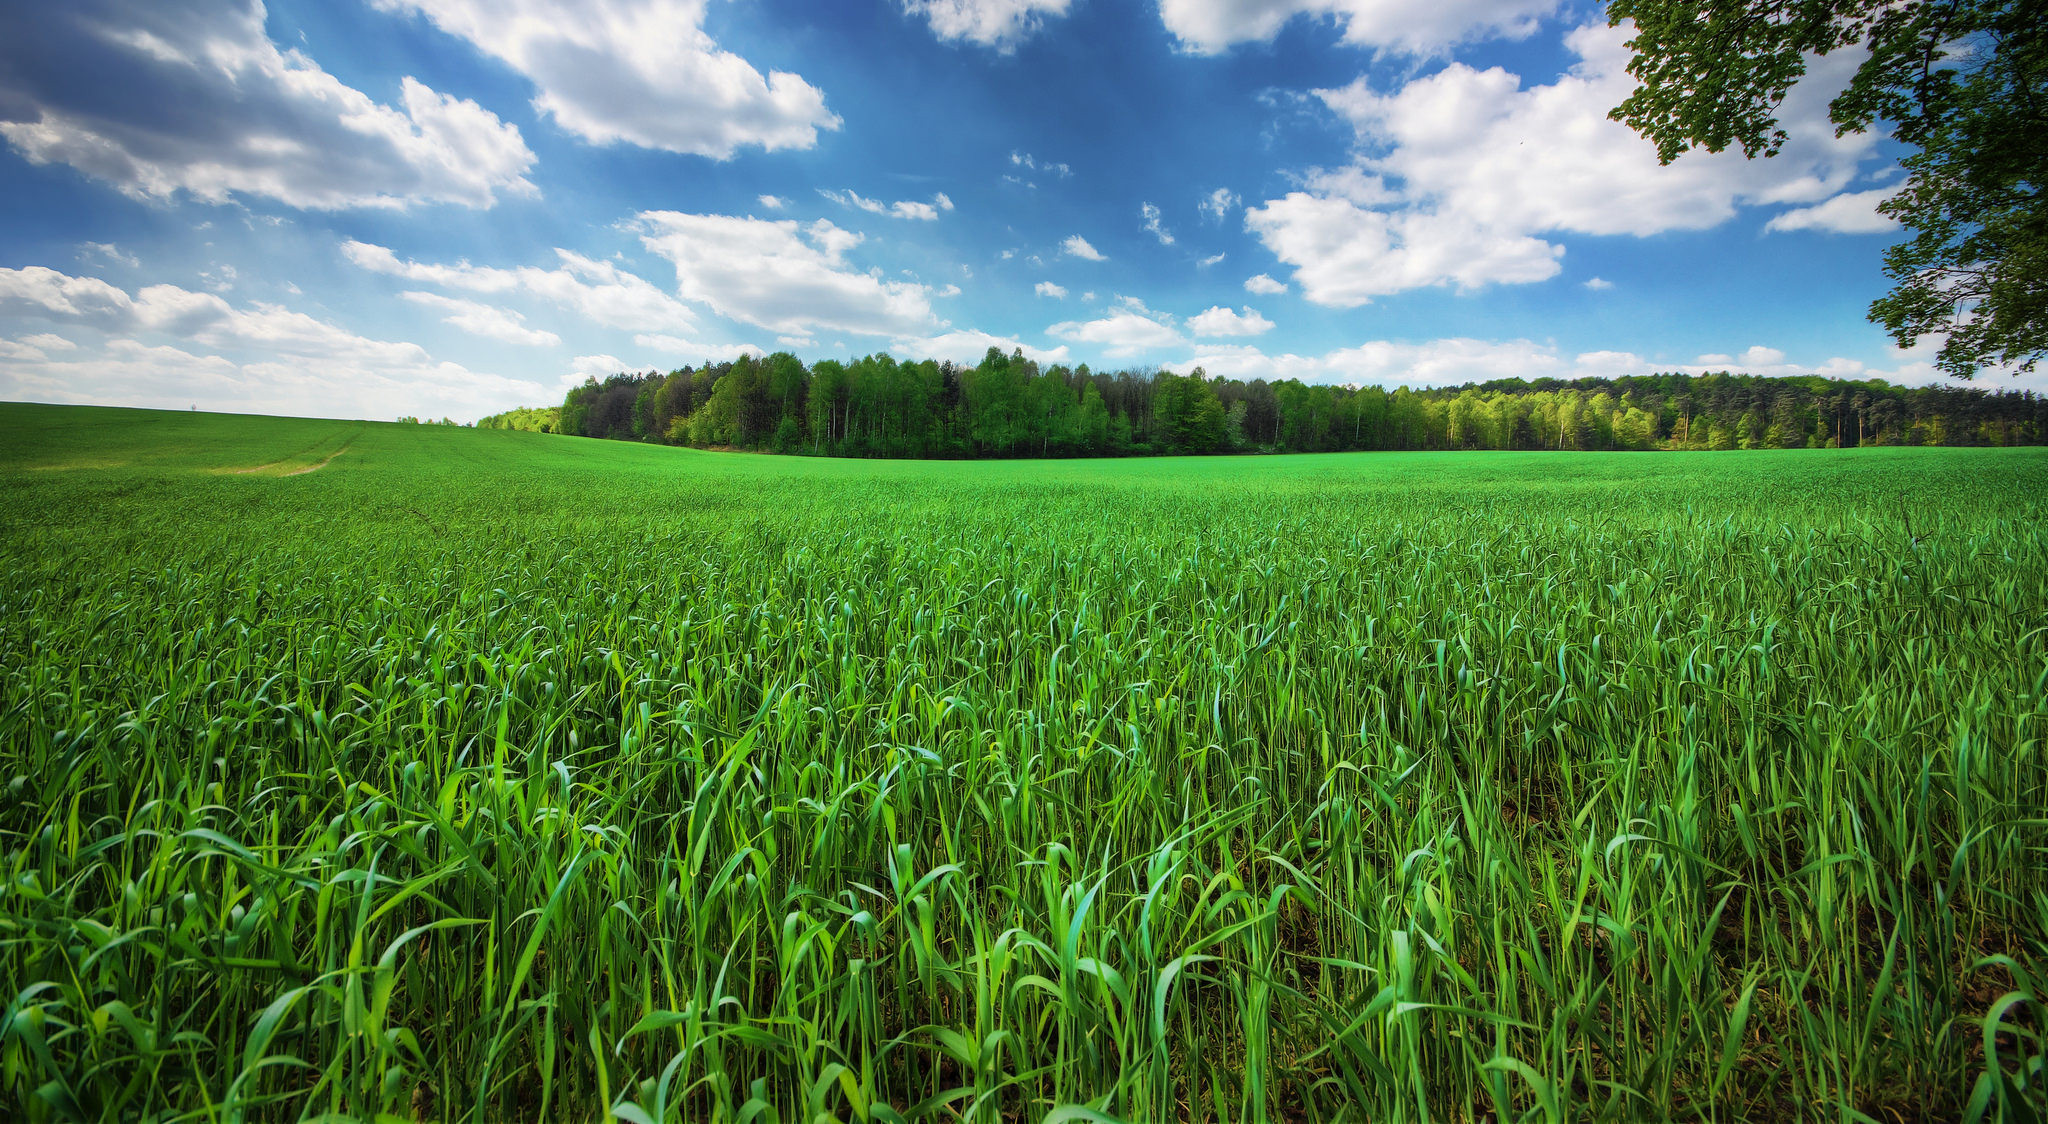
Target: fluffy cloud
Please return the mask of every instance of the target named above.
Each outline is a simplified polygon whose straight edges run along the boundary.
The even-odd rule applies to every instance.
[[[1148,352],[1182,346],[1186,341],[1168,317],[1153,311],[1135,298],[1119,298],[1118,305],[1102,318],[1085,322],[1069,321],[1051,325],[1046,334],[1072,342],[1098,345],[1110,358],[1129,358]]]
[[[9,15],[10,32],[0,39],[0,136],[33,163],[65,163],[136,198],[168,198],[180,192],[218,204],[236,196],[269,198],[302,209],[398,207],[427,201],[489,208],[500,193],[531,194],[525,174],[535,160],[517,129],[473,102],[444,96],[409,77],[402,80],[399,105],[385,106],[344,84],[297,50],[282,51],[267,37],[260,0],[74,0],[21,6]]]
[[[1260,335],[1273,329],[1274,324],[1258,312],[1247,306],[1240,313],[1224,306],[1215,306],[1187,320],[1188,326],[1194,335],[1201,337],[1236,337]]]
[[[1175,241],[1173,234],[1164,228],[1162,212],[1157,206],[1149,202],[1141,204],[1141,216],[1146,231],[1154,235],[1162,245],[1172,245]]]
[[[1106,256],[1097,251],[1083,236],[1075,235],[1069,237],[1062,242],[1062,252],[1066,255],[1097,262],[1106,260]]]
[[[765,209],[774,210],[783,210],[787,205],[787,199],[769,194],[761,194],[756,201]]]
[[[1349,308],[1376,296],[1437,284],[1471,290],[1490,283],[1528,283],[1555,276],[1564,249],[1541,234],[1638,235],[1715,226],[1733,215],[1738,206],[1813,202],[1849,184],[1877,142],[1870,136],[1834,137],[1825,104],[1857,64],[1846,51],[1819,62],[1781,108],[1790,139],[1777,159],[1750,161],[1737,152],[1691,154],[1661,166],[1651,144],[1607,115],[1636,85],[1626,72],[1628,28],[1581,27],[1565,38],[1579,61],[1553,84],[1524,88],[1517,76],[1497,67],[1481,71],[1457,62],[1386,95],[1374,91],[1364,79],[1317,95],[1355,127],[1365,156],[1350,168],[1312,173],[1301,190],[1247,212],[1247,226],[1282,260],[1294,265],[1305,296],[1319,303]]]
[[[1008,53],[1038,29],[1044,16],[1063,16],[1070,5],[1070,0],[903,0],[905,12],[924,17],[940,40],[967,41]]]
[[[1628,375],[1644,373],[1647,369],[1643,358],[1631,352],[1608,350],[1598,350],[1578,354],[1572,361],[1573,372],[1576,377],[1600,377],[1615,378]]]
[[[1247,212],[1247,225],[1279,259],[1293,265],[1304,295],[1316,303],[1345,307],[1366,303],[1371,297],[1453,282],[1461,289],[1475,289],[1491,282],[1533,282],[1556,275],[1563,249],[1531,236],[1505,233],[1433,211],[1388,212],[1363,208],[1348,200],[1295,192]]]
[[[1876,210],[1877,206],[1897,193],[1900,186],[1891,186],[1867,191],[1843,193],[1818,204],[1786,211],[1772,218],[1765,226],[1767,232],[1811,230],[1835,233],[1885,233],[1899,228],[1894,220]]]
[[[945,193],[937,193],[931,202],[903,201],[888,203],[863,197],[854,192],[820,189],[820,195],[836,203],[871,213],[899,218],[927,221],[935,221],[941,212],[954,210],[954,204]]]
[[[1383,0],[1160,0],[1159,12],[1167,28],[1188,52],[1216,54],[1240,42],[1270,40],[1289,20],[1301,15],[1335,20],[1346,43],[1414,54],[1434,54],[1460,42],[1491,36],[1521,38],[1533,31],[1540,19],[1558,9],[1558,0]]]
[[[647,248],[674,263],[680,294],[727,317],[779,333],[797,335],[817,330],[914,337],[938,325],[926,286],[889,280],[851,268],[844,255],[863,238],[822,219],[809,225],[720,215],[658,211],[640,213],[635,224]]]
[[[1712,353],[1699,356],[1691,366],[1701,368],[1727,368],[1740,367],[1746,370],[1764,369],[1782,365],[1787,355],[1781,350],[1761,345],[1753,345],[1744,351],[1739,358],[1719,353]]]
[[[593,355],[577,356],[571,362],[569,371],[561,377],[560,381],[566,388],[579,385],[588,379],[602,380],[614,374],[623,373],[629,370],[629,366],[624,360],[607,353]]]
[[[365,269],[419,283],[483,293],[526,292],[573,311],[593,324],[630,331],[665,332],[689,331],[695,327],[696,317],[686,306],[651,283],[608,262],[590,259],[561,248],[556,250],[560,266],[551,270],[529,267],[506,269],[475,266],[465,262],[454,265],[421,263],[397,258],[389,248],[355,241],[343,243],[343,254],[353,263]]]
[[[1241,201],[1238,195],[1227,188],[1218,188],[1201,198],[1199,205],[1200,212],[1206,217],[1220,223],[1226,219],[1231,211],[1240,205]]]
[[[1305,188],[1313,194],[1345,199],[1364,207],[1372,207],[1401,202],[1401,196],[1389,187],[1382,176],[1369,173],[1355,165],[1335,169],[1323,168],[1311,169],[1303,178]]]
[[[103,324],[123,322],[133,315],[135,301],[128,293],[98,278],[73,276],[43,267],[30,267],[23,269],[0,268],[0,314],[34,314],[61,321],[75,320]]]
[[[546,391],[536,385],[437,361],[416,344],[365,338],[331,323],[272,304],[233,306],[218,296],[167,285],[152,285],[133,293],[99,280],[32,266],[27,269],[0,269],[0,318],[43,321],[66,331],[27,337],[38,354],[0,354],[0,397],[178,408],[193,404],[243,411],[347,417],[443,414],[467,417],[533,400]],[[100,334],[105,342],[84,346],[74,338],[81,332]],[[175,343],[148,343],[133,337],[155,335]],[[61,360],[46,353],[66,351]]]
[[[1035,285],[1034,290],[1037,295],[1057,299],[1066,299],[1069,290],[1051,281],[1041,281]]]
[[[1288,286],[1284,283],[1278,281],[1266,274],[1261,273],[1248,278],[1244,283],[1244,288],[1249,292],[1261,295],[1276,295],[1288,292]]]
[[[1065,345],[1043,350],[1011,338],[1001,337],[977,330],[956,330],[933,336],[904,338],[893,341],[887,349],[901,359],[915,361],[929,358],[961,364],[974,364],[984,358],[989,348],[994,347],[1006,354],[1021,350],[1027,358],[1042,364],[1065,362],[1070,352]]]
[[[618,143],[724,159],[740,148],[805,149],[815,146],[818,131],[838,128],[839,118],[826,109],[823,93],[796,74],[776,70],[765,77],[749,62],[721,48],[703,29],[707,0],[373,0],[381,10],[417,13],[527,76],[536,86],[535,108],[572,133],[598,144]]]
[[[1388,95],[1375,94],[1363,80],[1319,95],[1371,144],[1391,146],[1386,157],[1366,163],[1366,171],[1403,183],[1404,198],[1426,200],[1475,223],[1512,230],[1645,235],[1676,229],[1706,229],[1732,217],[1737,203],[1793,203],[1820,200],[1848,183],[1878,142],[1869,134],[1837,138],[1826,116],[1826,104],[1860,61],[1843,51],[1818,62],[1781,108],[1790,139],[1778,157],[1749,161],[1738,151],[1690,154],[1667,166],[1658,164],[1654,147],[1628,127],[1605,116],[1636,88],[1627,70],[1629,29],[1596,24],[1576,29],[1565,40],[1579,61],[1553,84],[1522,89],[1519,78],[1497,67],[1481,71],[1457,63]]]
[[[421,291],[408,291],[401,294],[404,299],[445,313],[444,322],[472,334],[522,346],[556,346],[562,341],[555,333],[525,326],[523,316],[507,309]]]
[[[214,347],[258,346],[292,355],[318,356],[323,348],[359,351],[365,342],[330,323],[271,304],[257,303],[239,310],[217,295],[162,284],[143,287],[134,294],[97,278],[77,277],[39,266],[22,269],[0,269],[0,315],[34,317],[61,324],[80,324],[110,333],[155,332]],[[418,350],[413,344],[379,344],[393,356]]]
[[[1612,289],[1614,286],[1612,282],[1600,277],[1596,276],[1589,279],[1583,283],[1584,287],[1593,291],[1602,291]]]

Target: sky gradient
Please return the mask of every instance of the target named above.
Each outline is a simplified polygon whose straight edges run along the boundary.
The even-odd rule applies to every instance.
[[[1824,107],[1857,60],[1822,59],[1784,107],[1790,141],[1774,160],[1694,154],[1660,167],[1649,144],[1604,114],[1631,91],[1624,39],[1598,6],[1543,0],[428,0],[0,0],[0,397],[346,417],[475,416],[554,401],[582,377],[790,349],[808,361],[879,351],[973,362],[992,344],[1046,361],[1384,385],[1712,369],[1938,382],[1928,343],[1902,354],[1864,316],[1895,229],[1873,209],[1900,177],[1896,147],[1876,136],[1834,137]]]

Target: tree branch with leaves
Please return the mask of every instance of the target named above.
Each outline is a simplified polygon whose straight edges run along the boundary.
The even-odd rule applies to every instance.
[[[1737,145],[1750,158],[1775,156],[1786,138],[1776,113],[1787,92],[1806,74],[1809,58],[1848,48],[1868,52],[1850,84],[1829,106],[1838,135],[1880,128],[1913,151],[1902,160],[1906,181],[1877,209],[1903,226],[1908,236],[1885,252],[1883,269],[1895,286],[1871,305],[1870,316],[1906,348],[1929,336],[1942,340],[1937,366],[1964,380],[1986,366],[2029,372],[2048,349],[2048,216],[2042,201],[2048,158],[2048,0],[1610,0],[1610,23],[1634,22],[1630,70],[1640,87],[1610,114],[1651,140],[1666,164],[1696,146],[1715,153]]]

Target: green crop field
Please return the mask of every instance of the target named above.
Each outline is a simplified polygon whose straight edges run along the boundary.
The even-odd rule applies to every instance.
[[[514,432],[10,405],[0,417],[0,1117],[41,1120],[1047,1121],[2041,1120],[2048,959],[2048,451],[1883,448],[1724,454],[1385,454],[1067,462],[862,462],[722,454]]]

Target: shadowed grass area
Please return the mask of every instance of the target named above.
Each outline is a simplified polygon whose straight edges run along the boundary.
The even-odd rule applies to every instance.
[[[2048,848],[2048,452],[1900,449],[1729,454],[1374,454],[1185,460],[922,463],[715,454],[509,431],[0,405],[0,1106],[0,1114],[49,1119],[850,1120],[2021,1120],[2042,1112]]]

